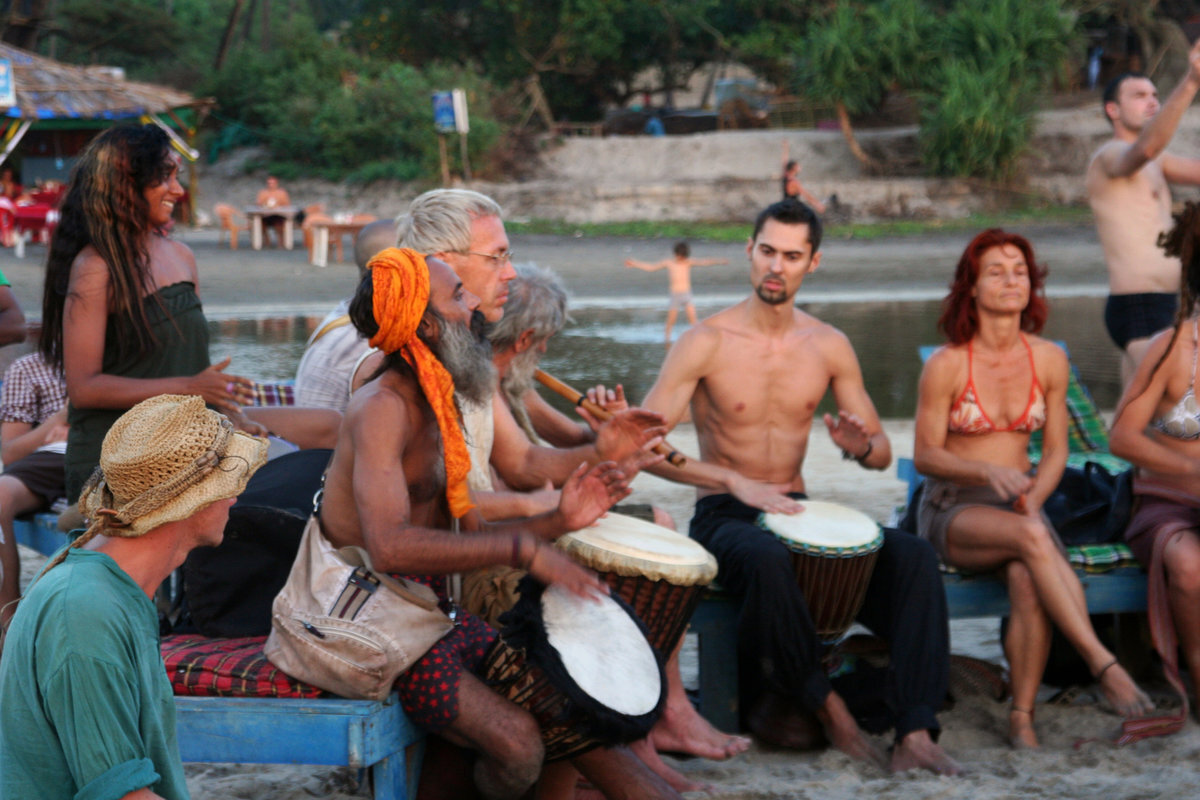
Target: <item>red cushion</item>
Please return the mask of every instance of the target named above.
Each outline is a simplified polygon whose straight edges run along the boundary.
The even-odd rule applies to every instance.
[[[168,676],[176,695],[260,697],[317,697],[324,693],[321,689],[293,678],[276,667],[262,654],[266,636],[221,639],[207,638],[197,634],[182,634],[165,636],[160,646]]]

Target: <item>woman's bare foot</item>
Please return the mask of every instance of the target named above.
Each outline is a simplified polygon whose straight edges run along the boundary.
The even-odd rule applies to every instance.
[[[1124,717],[1133,718],[1145,716],[1154,710],[1155,706],[1153,702],[1135,683],[1124,668],[1114,658],[1095,673],[1095,678],[1108,702],[1118,714]]]
[[[1033,710],[1018,707],[1014,704],[1009,710],[1009,737],[1010,745],[1015,749],[1031,749],[1040,747],[1033,724]]]
[[[715,760],[724,760],[746,751],[751,743],[748,737],[727,734],[718,730],[700,715],[686,700],[683,707],[676,707],[669,702],[662,717],[650,732],[650,740],[659,752],[680,753]]]
[[[667,782],[672,788],[681,793],[695,791],[711,791],[714,787],[710,784],[692,781],[663,761],[649,738],[634,743],[629,746],[633,753],[652,771]]]
[[[952,758],[932,739],[927,730],[917,730],[906,734],[893,749],[890,766],[891,772],[901,772],[913,769],[925,769],[940,775],[956,776],[963,772],[962,766]]]

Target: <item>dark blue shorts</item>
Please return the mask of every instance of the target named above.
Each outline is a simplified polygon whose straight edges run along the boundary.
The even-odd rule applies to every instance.
[[[1173,325],[1178,309],[1178,295],[1174,293],[1136,293],[1132,294],[1109,295],[1105,309],[1105,324],[1110,337],[1119,348],[1124,350],[1131,340],[1147,338]]]

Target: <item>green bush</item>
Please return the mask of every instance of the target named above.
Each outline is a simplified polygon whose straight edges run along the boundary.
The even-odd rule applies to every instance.
[[[938,24],[928,28],[927,49],[940,55],[934,66],[914,72],[912,80],[922,104],[920,139],[923,163],[932,175],[963,177],[973,176],[1002,180],[1015,177],[1017,161],[1033,135],[1032,114],[1038,96],[1063,72],[1065,61],[1075,43],[1075,17],[1065,12],[1061,0],[959,0]]]
[[[433,127],[431,92],[463,87],[467,94],[470,119],[469,156],[475,166],[481,165],[504,132],[484,98],[493,94],[487,82],[468,70],[434,65],[423,69],[361,56],[332,44],[301,17],[287,31],[288,48],[265,50],[241,46],[206,88],[220,103],[216,118],[228,127],[249,131],[270,150],[270,167],[282,176],[292,171],[336,180],[349,179],[366,182],[383,178],[406,180],[437,177],[440,170],[437,135]],[[457,163],[459,147],[448,148]]]
[[[940,91],[923,95],[919,138],[923,162],[932,175],[962,177],[974,176],[1002,180],[1012,177],[1016,162],[1028,143],[1032,132],[1031,92],[1014,79],[1012,62],[1000,61],[982,68],[975,63],[955,59],[944,63],[934,71]]]

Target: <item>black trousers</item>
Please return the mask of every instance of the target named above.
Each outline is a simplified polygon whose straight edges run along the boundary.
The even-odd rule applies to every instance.
[[[754,524],[760,512],[727,494],[707,496],[698,502],[690,530],[693,538],[712,552],[719,562],[718,580],[722,587],[741,597],[738,631],[740,697],[745,710],[766,691],[790,698],[812,712],[822,705],[832,688],[821,663],[821,645],[795,576],[789,549],[771,533]],[[897,740],[912,731],[925,729],[935,736],[939,730],[936,715],[946,696],[949,666],[949,639],[946,603],[935,554],[928,542],[904,532],[884,528],[884,541],[857,620],[888,643],[890,657],[885,696]]]

